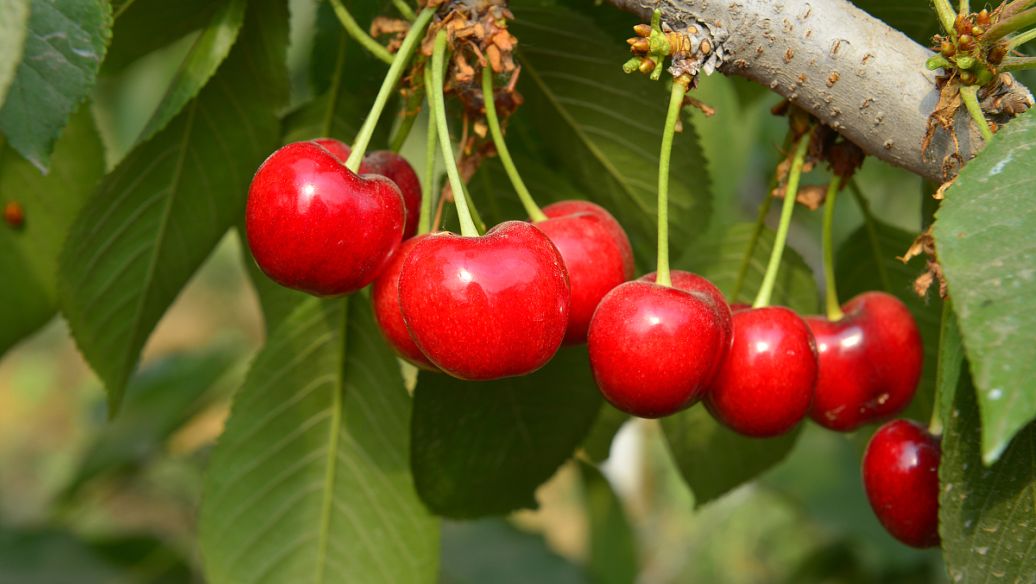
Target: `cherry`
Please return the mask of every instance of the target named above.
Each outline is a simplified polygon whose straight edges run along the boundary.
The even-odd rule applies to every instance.
[[[715,418],[732,430],[748,436],[765,437],[780,435],[790,430],[806,416],[813,397],[818,372],[817,353],[813,337],[806,323],[794,312],[788,308],[772,306],[753,309],[740,309],[733,312],[733,341],[716,379],[706,396],[706,406]]]
[[[260,166],[251,183],[246,210],[246,232],[249,245],[258,265],[270,277],[282,285],[318,295],[334,295],[355,292],[375,279],[401,240],[405,214],[403,199],[397,186],[391,180],[379,175],[358,175],[350,171],[324,148],[314,142],[297,142],[286,145],[275,152]]]
[[[917,549],[939,545],[938,520],[939,480],[938,469],[941,455],[939,440],[916,422],[901,419],[891,421],[881,426],[871,439],[864,454],[862,470],[865,491],[876,516],[889,533],[902,542]]]
[[[422,192],[419,178],[413,168],[405,158],[391,151],[374,151],[366,154],[359,168],[359,174],[379,174],[392,180],[399,188],[403,197],[406,209],[406,223],[402,239],[407,239],[416,234],[420,213]],[[344,164],[351,152],[351,148],[341,141],[331,138],[320,138],[313,141],[321,145]]]
[[[415,244],[403,264],[399,279],[399,298],[403,319],[416,345],[429,360],[445,372],[462,379],[487,380],[531,373],[546,364],[560,347],[568,322],[570,294],[567,274],[560,254],[544,233],[530,223],[509,221],[493,228],[482,237],[464,237],[449,233],[433,233]]]
[[[398,355],[414,365],[427,370],[438,371],[437,367],[423,354],[411,337],[402,316],[399,297],[399,282],[403,264],[416,244],[429,236],[422,234],[403,242],[372,286],[371,297],[374,313],[380,329]]]
[[[15,201],[9,201],[4,205],[3,214],[4,220],[12,229],[19,229],[24,225],[25,217],[24,209],[21,204]]]
[[[642,417],[660,417],[674,413],[695,403],[706,390],[716,370],[716,363],[722,360],[730,344],[732,326],[730,313],[725,303],[717,304],[712,296],[699,290],[689,291],[641,280],[622,284],[604,296],[593,316],[588,335],[589,356],[594,377],[603,395],[618,409]],[[678,271],[671,274],[674,285],[680,285],[682,277]]]
[[[915,393],[921,373],[923,361],[923,345],[916,323],[906,306],[894,296],[880,292],[868,292],[859,295],[843,305],[844,318],[833,322],[821,317],[809,317],[805,319],[815,335],[818,350],[819,372],[815,398],[810,413],[811,418],[822,426],[839,431],[850,431],[866,423],[894,415],[907,406]]]
[[[549,219],[537,222],[536,226],[545,233],[560,253],[569,276],[571,291],[571,308],[564,344],[578,344],[586,342],[587,333],[592,315],[598,304],[607,292],[632,277],[634,269],[632,250],[627,235],[621,226],[609,212],[596,204],[586,201],[573,200],[555,203],[544,208],[543,212]]]

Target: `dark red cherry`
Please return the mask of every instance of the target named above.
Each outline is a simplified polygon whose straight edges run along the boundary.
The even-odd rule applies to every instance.
[[[880,292],[867,292],[855,297],[843,306],[844,317],[834,323],[822,317],[807,317],[807,322],[814,334],[818,350],[819,372],[816,393],[809,416],[819,424],[833,430],[850,431],[863,424],[892,416],[907,406],[916,391],[923,364],[923,345],[916,323],[906,306],[894,296]]]
[[[714,417],[732,430],[748,436],[765,437],[780,435],[795,427],[806,415],[813,397],[818,368],[814,339],[806,323],[792,310],[782,307],[766,307],[755,309],[741,309],[733,312],[733,341],[717,377],[706,396],[705,404]]]
[[[4,206],[3,214],[4,220],[12,229],[19,229],[24,225],[25,219],[25,214],[24,209],[21,204],[15,201],[8,201]]]
[[[607,294],[598,306],[591,321],[588,338],[589,356],[594,377],[603,395],[620,410],[642,417],[660,417],[674,413],[695,403],[705,391],[715,370],[715,363],[722,359],[729,345],[731,325],[730,314],[725,305],[719,311],[711,298],[706,295],[643,281],[634,281],[620,285]]]
[[[394,182],[380,175],[358,175],[348,170],[324,148],[313,142],[297,142],[285,146],[275,152],[260,166],[251,183],[246,210],[246,232],[249,245],[259,267],[272,279],[285,286],[324,296],[350,293],[364,287],[376,278],[401,240],[405,215],[403,198]]]
[[[371,289],[371,298],[375,316],[381,331],[399,356],[418,367],[429,370],[438,371],[437,367],[425,356],[413,341],[403,319],[399,299],[399,280],[403,264],[416,244],[428,236],[419,235],[403,242],[399,247],[381,274],[374,282]]]
[[[585,342],[591,317],[599,302],[607,292],[632,277],[634,268],[632,251],[628,238],[621,226],[608,211],[591,202],[574,200],[559,202],[546,207],[542,211],[550,218],[535,224],[554,243],[562,257],[568,273],[571,290],[571,306],[565,344],[579,344]]]
[[[567,275],[560,254],[544,233],[530,223],[509,221],[495,227],[481,237],[464,237],[449,233],[434,233],[415,244],[403,265],[399,281],[399,297],[403,318],[414,341],[424,355],[443,371],[462,379],[485,380],[528,374],[545,365],[560,347],[568,322],[570,295]]]
[[[939,545],[938,520],[940,441],[917,423],[901,419],[891,421],[881,426],[871,439],[863,458],[862,471],[865,491],[876,516],[889,533],[902,542],[917,549]]]
[[[416,234],[420,213],[422,192],[419,178],[413,168],[405,158],[391,151],[373,151],[367,153],[362,162],[359,169],[359,174],[378,174],[386,177],[396,183],[402,194],[406,208],[406,223],[402,239],[407,239]],[[313,141],[319,144],[329,151],[344,164],[351,152],[351,148],[341,141],[331,138],[320,138]]]

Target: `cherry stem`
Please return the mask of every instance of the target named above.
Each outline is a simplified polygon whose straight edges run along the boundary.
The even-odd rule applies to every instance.
[[[669,260],[668,223],[668,198],[670,167],[671,156],[675,133],[687,88],[686,79],[676,78],[673,83],[668,111],[663,133],[659,162],[657,214],[658,212],[658,239],[656,281],[658,285],[672,287]]]
[[[955,26],[956,18],[956,14],[948,0],[934,0],[934,5],[941,24],[944,30],[953,40],[956,40],[956,30]]]
[[[962,99],[969,113],[977,125],[984,140],[988,142],[994,137],[978,101],[977,94],[978,86],[962,86],[959,91]]]
[[[808,133],[800,138],[794,154],[784,197],[781,216],[772,251],[762,285],[753,304],[753,309],[768,306],[774,289],[789,230],[796,199],[806,152],[810,141],[810,134]]]
[[[823,263],[826,292],[826,309],[828,321],[839,321],[844,315],[839,305],[835,275],[833,240],[833,224],[835,204],[841,179],[835,176],[828,186],[826,194],[822,230],[823,254]]]
[[[430,92],[432,112],[437,128],[441,154],[445,163],[446,169],[456,206],[462,235],[468,237],[477,237],[479,233],[472,219],[465,190],[451,145],[445,108],[444,91],[444,81],[445,59],[447,44],[447,34],[445,30],[440,30],[435,38],[432,60],[432,88]]]
[[[959,5],[959,10],[957,14],[966,16],[971,13],[969,0],[960,0]]]
[[[400,79],[409,61],[414,49],[423,35],[426,27],[435,13],[433,9],[425,9],[420,13],[408,32],[391,64],[373,105],[359,132],[352,145],[352,150],[345,164],[350,171],[357,172],[365,154],[378,122],[388,100]]]
[[[999,72],[1009,72],[1025,70],[1036,69],[1036,58],[1032,57],[1006,57],[998,68]]]
[[[1026,28],[1036,23],[1036,8],[1029,8],[1002,20],[993,25],[982,35],[982,42],[992,42],[1019,30]]]
[[[343,5],[340,0],[330,0],[333,9],[337,17],[347,32],[375,57],[388,64],[392,64],[393,60],[393,55],[382,45],[366,33]]]
[[[885,255],[882,251],[879,237],[876,226],[877,220],[873,214],[868,203],[855,179],[850,179],[849,187],[864,219],[864,224],[868,234],[868,238],[882,288],[881,289],[887,292],[891,291],[891,284],[884,261]]]
[[[431,229],[431,218],[436,178],[435,174],[438,144],[437,127],[433,120],[429,118],[427,132],[425,171],[422,182],[422,199],[418,227],[418,234],[428,233]],[[433,109],[431,96],[433,84],[429,67],[425,66],[423,70],[423,79],[430,113]]]
[[[549,219],[536,203],[521,177],[513,161],[505,141],[495,106],[495,97],[492,78],[493,74],[491,67],[487,66],[483,68],[482,82],[483,98],[487,120],[497,153],[526,212],[535,223]]]
[[[403,0],[392,0],[393,4],[403,17],[408,20],[413,21],[415,17],[415,13],[411,7]]]
[[[1009,40],[1006,47],[1008,51],[1013,50],[1022,45],[1036,38],[1036,28],[1029,30],[1010,39]]]

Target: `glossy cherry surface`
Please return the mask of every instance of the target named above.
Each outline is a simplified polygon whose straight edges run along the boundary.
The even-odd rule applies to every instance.
[[[405,214],[403,200],[398,188],[390,179],[377,175],[358,175],[349,171],[327,150],[312,142],[297,142],[285,146],[275,152],[260,166],[251,183],[246,210],[246,230],[249,246],[260,268],[274,280],[283,285],[318,295],[336,295],[357,291],[375,279],[401,240]]]
[[[381,274],[374,282],[371,289],[371,299],[375,316],[382,333],[396,352],[400,356],[416,366],[429,370],[438,371],[437,367],[423,354],[411,337],[403,319],[399,299],[399,281],[403,264],[416,244],[428,236],[420,235],[402,242]]]
[[[485,380],[530,373],[545,365],[560,347],[568,322],[570,295],[567,275],[560,254],[544,233],[530,223],[509,221],[495,227],[481,237],[464,237],[449,233],[434,233],[415,244],[403,265],[399,283],[399,297],[403,318],[413,339],[424,355],[443,371],[462,379]]]
[[[706,405],[715,418],[735,431],[748,436],[765,437],[783,434],[797,425],[806,415],[812,400],[818,372],[817,355],[812,334],[804,321],[791,310],[783,307],[734,310],[733,316],[733,342],[715,380],[706,396]]]
[[[598,304],[607,292],[632,277],[634,268],[632,250],[626,233],[612,215],[606,210],[591,202],[574,200],[559,202],[546,207],[542,211],[550,218],[535,224],[556,246],[562,257],[568,273],[571,290],[571,304],[568,327],[565,338],[565,344],[578,344],[586,342],[587,333],[592,315]]]
[[[642,417],[660,417],[674,413],[695,403],[705,391],[715,371],[715,363],[722,359],[729,345],[731,325],[729,311],[725,305],[719,311],[711,299],[705,295],[643,281],[633,281],[620,285],[607,294],[598,306],[590,325],[588,342],[591,365],[596,382],[603,395],[620,410]]]
[[[938,439],[917,423],[906,420],[894,420],[885,424],[873,435],[864,455],[862,469],[865,491],[876,516],[889,533],[905,544],[919,548],[933,547],[939,544],[938,516],[940,444]]]
[[[835,323],[822,317],[810,317],[806,319],[815,336],[820,367],[816,393],[810,414],[811,418],[819,424],[833,430],[850,431],[864,424],[894,415],[907,406],[916,391],[923,364],[923,348],[921,336],[912,315],[904,304],[892,295],[880,292],[866,292],[843,304],[844,317]]]
[[[368,152],[359,167],[359,174],[378,174],[386,177],[393,181],[398,186],[403,197],[406,208],[406,222],[404,230],[403,239],[407,239],[416,234],[419,219],[422,194],[420,180],[413,168],[405,158],[393,152],[384,150]],[[313,141],[326,149],[344,164],[351,152],[351,148],[341,141],[331,138],[320,138]]]

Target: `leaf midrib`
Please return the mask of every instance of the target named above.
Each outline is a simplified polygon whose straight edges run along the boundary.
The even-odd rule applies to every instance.
[[[343,394],[345,390],[345,380],[348,340],[348,328],[349,298],[340,301],[342,314],[340,326],[341,344],[338,356],[338,374],[332,397],[332,417],[329,431],[323,496],[320,515],[320,526],[318,532],[318,549],[315,584],[323,584],[326,570],[334,489],[338,459],[338,449],[341,441],[339,435],[341,431]]]

